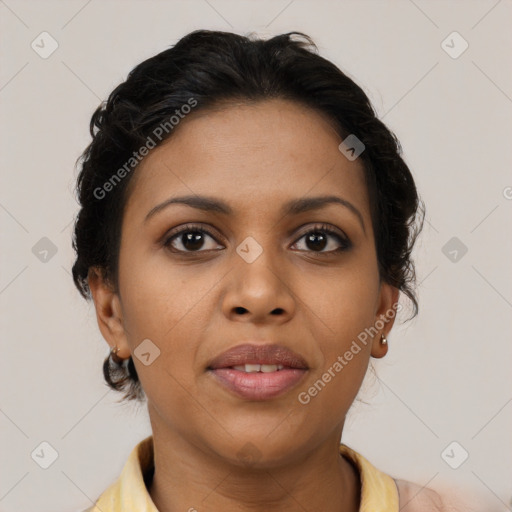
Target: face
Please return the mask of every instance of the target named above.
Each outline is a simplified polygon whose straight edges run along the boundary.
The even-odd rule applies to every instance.
[[[361,160],[350,161],[339,151],[340,137],[321,114],[286,100],[274,100],[194,113],[184,120],[166,143],[152,150],[135,171],[123,218],[119,263],[119,289],[114,292],[92,275],[90,282],[102,332],[111,346],[118,345],[120,357],[132,356],[147,398],[153,430],[190,443],[211,455],[235,462],[246,449],[256,450],[262,465],[292,460],[294,454],[331,438],[339,440],[345,416],[360,387],[371,355],[381,358],[387,348],[379,343],[381,333],[388,334],[392,320],[363,342],[361,332],[375,325],[396,302],[398,290],[380,281],[368,195]],[[221,353],[242,343],[278,344],[299,354],[308,365],[299,380],[270,399],[247,398],[227,388],[207,367]],[[208,209],[178,202],[163,205],[170,197],[208,198],[223,205]],[[309,208],[288,208],[299,201],[330,196],[341,201],[309,203]]]

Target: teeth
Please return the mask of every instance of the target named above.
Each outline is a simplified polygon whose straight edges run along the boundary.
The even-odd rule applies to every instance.
[[[281,370],[284,368],[284,365],[278,364],[280,365],[254,364],[246,364],[244,365],[233,366],[233,368],[239,371],[243,371],[249,373],[258,372],[262,372],[266,373]]]
[[[276,365],[261,365],[261,372],[273,372],[278,370],[278,366]]]

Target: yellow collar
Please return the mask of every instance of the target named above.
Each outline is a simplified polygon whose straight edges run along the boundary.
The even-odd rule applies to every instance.
[[[95,505],[83,512],[125,512],[129,510],[140,512],[158,512],[147,490],[145,480],[151,477],[154,465],[153,437],[149,436],[138,444],[132,450],[119,478],[116,482],[106,489],[98,499]],[[361,482],[361,503],[359,512],[399,512],[398,491],[394,480],[374,467],[368,460],[344,444],[340,444],[339,449],[341,455],[353,462],[359,471]]]

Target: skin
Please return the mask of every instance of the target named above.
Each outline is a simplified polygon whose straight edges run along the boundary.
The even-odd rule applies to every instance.
[[[147,397],[155,449],[155,476],[149,492],[160,512],[195,509],[199,511],[355,511],[359,509],[360,483],[356,469],[337,452],[345,419],[366,372],[370,357],[383,357],[388,347],[379,342],[393,328],[391,319],[306,406],[297,401],[299,392],[308,390],[366,328],[371,326],[396,304],[399,290],[380,281],[368,197],[361,160],[349,161],[338,149],[341,139],[326,118],[318,112],[286,100],[271,100],[250,104],[225,105],[221,108],[190,114],[177,128],[170,139],[150,152],[134,174],[123,218],[119,264],[119,287],[116,291],[92,268],[88,278],[101,332],[111,347],[118,346],[118,355],[127,359],[144,339],[150,339],[162,352],[148,367],[134,356],[135,365]],[[211,359],[226,350],[249,340],[278,343],[297,351],[308,363],[309,369],[302,383],[282,396],[262,402],[241,399],[220,386],[206,369]],[[144,222],[147,212],[170,197],[196,194],[221,199],[233,208],[233,215],[198,210],[186,205],[172,204]],[[279,210],[288,200],[332,194],[349,201],[361,214],[365,229],[351,210],[339,204],[284,217]],[[180,235],[166,248],[165,237],[173,228],[189,223],[209,226],[217,237],[205,236],[197,251],[187,250]],[[325,247],[308,244],[304,232],[323,223],[349,239],[352,247],[342,252],[331,252],[345,245],[330,234]],[[250,235],[264,249],[252,264],[241,258],[235,250]],[[252,463],[245,463],[238,453],[251,445],[257,454]]]

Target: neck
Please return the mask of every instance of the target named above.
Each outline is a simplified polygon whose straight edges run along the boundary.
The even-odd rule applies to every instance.
[[[243,464],[239,461],[229,461],[203,446],[196,445],[174,431],[163,429],[152,421],[155,470],[149,489],[149,493],[159,512],[192,511],[224,511],[251,512],[263,510],[267,512],[294,512],[306,510],[321,510],[325,512],[358,512],[361,486],[358,472],[351,463],[340,455],[338,449],[341,432],[314,448],[300,447],[294,455],[279,461],[259,460],[254,464]]]

